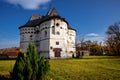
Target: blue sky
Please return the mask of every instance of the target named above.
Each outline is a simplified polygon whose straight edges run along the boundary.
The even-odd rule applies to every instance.
[[[84,37],[87,41],[88,39],[93,40],[101,41],[105,40],[106,33],[105,35],[105,33],[109,25],[113,24],[116,22],[120,21],[120,0],[0,0],[0,48],[4,48],[9,47],[19,46],[19,31],[18,27],[26,23],[31,16],[32,14],[36,14],[45,15],[50,7],[51,4],[51,8],[55,6],[57,10],[60,15],[66,19],[73,28],[77,30],[77,38],[82,37]]]

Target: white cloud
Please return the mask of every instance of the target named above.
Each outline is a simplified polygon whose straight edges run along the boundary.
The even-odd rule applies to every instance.
[[[95,33],[90,33],[86,35],[89,37],[99,37],[99,35]]]
[[[22,8],[32,10],[39,9],[40,6],[46,4],[52,0],[5,0],[6,2],[17,6],[21,6]]]
[[[85,40],[89,40],[94,41],[103,42],[105,40],[105,36],[101,34],[102,35],[95,33],[90,33],[85,36]]]
[[[85,37],[85,40],[98,41],[99,42],[104,41],[104,37],[100,37],[102,36],[98,37]]]

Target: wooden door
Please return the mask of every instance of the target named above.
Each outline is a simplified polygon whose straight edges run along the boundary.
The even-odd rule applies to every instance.
[[[60,57],[60,50],[56,50],[55,53],[55,57]]]

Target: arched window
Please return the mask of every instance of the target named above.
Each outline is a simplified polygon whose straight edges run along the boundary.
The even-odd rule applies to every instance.
[[[44,34],[45,38],[47,35],[47,31],[45,31]]]
[[[52,26],[52,34],[55,34],[55,26]]]

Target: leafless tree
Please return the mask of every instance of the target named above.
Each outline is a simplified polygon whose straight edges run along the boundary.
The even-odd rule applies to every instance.
[[[110,52],[114,54],[115,55],[119,55],[120,57],[120,23],[116,23],[113,25],[109,26],[107,32],[106,31],[107,37],[106,44],[109,48]]]

